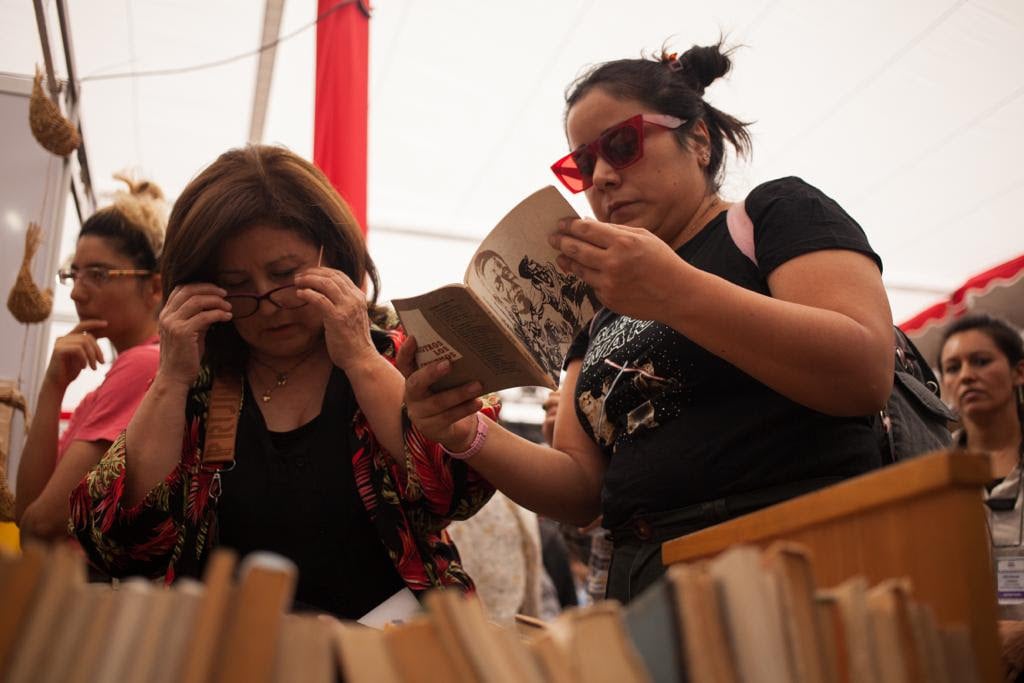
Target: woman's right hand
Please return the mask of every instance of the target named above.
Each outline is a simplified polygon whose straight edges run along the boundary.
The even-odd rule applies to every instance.
[[[88,366],[94,370],[105,361],[102,351],[93,332],[101,330],[107,326],[107,321],[96,319],[81,320],[67,335],[57,338],[44,379],[63,391]]]
[[[558,266],[565,272],[576,276],[591,286],[602,305],[617,313],[639,320],[661,320],[672,297],[665,285],[665,274],[680,271],[692,273],[697,270],[678,256],[670,245],[648,229],[607,223],[591,219],[576,218],[559,220],[558,229],[548,237],[549,244],[561,253],[555,258]]]
[[[227,292],[212,283],[194,283],[176,287],[171,293],[159,316],[159,326],[161,350],[160,355],[160,374],[165,378],[190,386],[197,378],[204,349],[206,331],[215,323],[231,321],[231,306],[225,299]]]
[[[453,452],[462,452],[469,448],[476,435],[477,423],[475,415],[484,405],[479,397],[482,387],[479,382],[473,382],[441,392],[435,393],[429,388],[451,370],[450,361],[432,362],[417,370],[415,360],[416,340],[410,336],[399,349],[396,359],[396,366],[406,378],[404,402],[408,418],[425,437],[438,443]]]

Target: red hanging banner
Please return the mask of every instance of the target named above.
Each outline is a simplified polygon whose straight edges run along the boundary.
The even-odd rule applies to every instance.
[[[367,175],[368,44],[369,3],[333,0],[318,0],[318,17],[330,12],[317,24],[316,83],[313,161],[325,174],[335,188],[350,205],[362,229],[366,234]]]

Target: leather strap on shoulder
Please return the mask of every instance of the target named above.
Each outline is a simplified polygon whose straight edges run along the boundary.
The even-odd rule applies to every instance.
[[[215,377],[210,395],[206,431],[205,443],[202,455],[203,465],[215,464],[228,469],[234,462],[235,441],[242,404],[242,384],[240,376],[233,374],[222,374]]]

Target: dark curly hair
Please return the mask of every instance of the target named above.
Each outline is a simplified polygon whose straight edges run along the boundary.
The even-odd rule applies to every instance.
[[[598,88],[617,98],[638,100],[658,112],[684,119],[687,123],[674,131],[680,143],[685,146],[697,121],[704,120],[710,137],[710,162],[705,171],[710,190],[718,191],[725,173],[725,143],[729,143],[740,157],[748,157],[752,148],[748,129],[749,124],[719,110],[703,100],[704,90],[717,79],[728,73],[731,67],[730,50],[723,50],[723,42],[710,46],[694,46],[678,57],[663,50],[653,58],[621,59],[600,64],[590,69],[572,83],[566,90],[566,117],[574,105],[593,89]]]

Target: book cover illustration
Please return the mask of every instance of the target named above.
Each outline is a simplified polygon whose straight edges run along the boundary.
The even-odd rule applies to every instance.
[[[471,258],[461,284],[449,285],[420,296],[392,301],[406,330],[418,341],[417,361],[419,365],[443,359],[453,361],[453,370],[435,389],[445,389],[476,379],[484,383],[484,392],[525,385],[556,387],[563,360],[576,333],[589,322],[599,304],[591,289],[578,278],[561,271],[556,264],[557,251],[547,241],[560,219],[579,216],[554,187],[549,186],[530,195],[510,211],[486,237]]]

